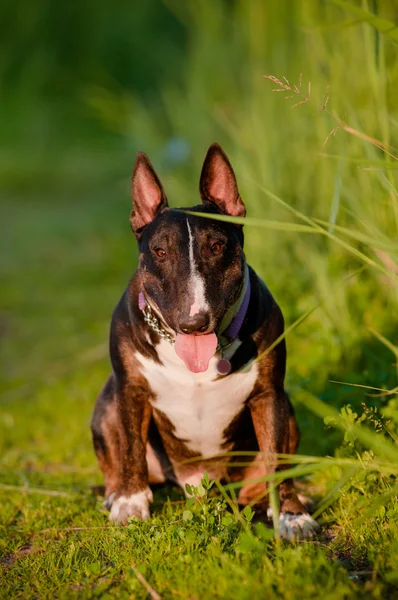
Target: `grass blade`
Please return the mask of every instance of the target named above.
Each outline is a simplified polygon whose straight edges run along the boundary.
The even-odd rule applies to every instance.
[[[398,26],[393,21],[373,14],[344,0],[332,0],[334,3],[353,15],[368,23],[378,31],[397,43],[398,40]]]

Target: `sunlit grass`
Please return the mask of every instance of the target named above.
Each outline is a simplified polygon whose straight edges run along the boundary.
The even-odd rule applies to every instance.
[[[343,598],[394,597],[398,580],[397,458],[398,412],[397,378],[398,220],[397,168],[398,78],[394,29],[384,25],[395,16],[393,1],[357,2],[344,12],[347,2],[290,2],[182,3],[166,0],[188,37],[178,85],[166,79],[156,100],[150,103],[115,83],[85,85],[78,91],[88,113],[98,120],[101,130],[79,124],[76,141],[63,115],[33,151],[31,130],[3,150],[0,180],[7,194],[1,209],[2,237],[2,409],[0,415],[0,551],[5,584],[0,591],[5,597],[148,597],[135,569],[165,598]],[[129,176],[136,149],[147,151],[164,184],[172,206],[189,206],[198,203],[197,182],[205,150],[214,140],[221,143],[232,161],[249,215],[245,222],[245,249],[248,260],[264,279],[284,311],[289,355],[287,383],[302,431],[302,443],[289,473],[299,479],[300,490],[314,497],[323,532],[319,540],[288,546],[274,541],[273,529],[251,524],[235,507],[236,485],[217,486],[217,495],[187,506],[180,491],[170,488],[156,492],[153,520],[120,528],[109,525],[99,497],[89,489],[102,483],[88,436],[93,402],[108,374],[107,339],[110,315],[136,264],[136,250],[129,228]],[[316,104],[283,98],[263,76],[270,74],[309,95]],[[18,121],[21,101],[6,113]],[[273,487],[283,477],[279,471],[268,478]],[[50,122],[57,122],[56,108],[46,113]],[[377,9],[379,21],[362,13]],[[242,454],[234,464],[245,464],[250,456]],[[289,456],[279,456],[280,465],[289,464]]]

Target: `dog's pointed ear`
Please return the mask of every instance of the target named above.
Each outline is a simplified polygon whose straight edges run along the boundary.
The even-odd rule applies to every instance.
[[[134,165],[131,186],[133,207],[130,218],[131,226],[138,240],[143,230],[148,224],[152,222],[156,215],[163,207],[167,206],[167,200],[161,183],[146,154],[140,151],[137,155]]]
[[[230,163],[225,153],[219,144],[213,143],[209,148],[206,155],[202,169],[200,180],[200,194],[203,202],[209,202],[217,207],[225,215],[244,217],[246,213],[245,206],[239,194],[235,175]]]

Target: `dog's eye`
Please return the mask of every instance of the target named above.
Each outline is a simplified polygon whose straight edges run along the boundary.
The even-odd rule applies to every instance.
[[[217,254],[221,252],[223,247],[223,243],[221,242],[216,242],[211,246],[211,250],[213,254]]]
[[[166,254],[166,251],[162,248],[156,248],[155,251],[156,255],[160,258],[164,258]]]

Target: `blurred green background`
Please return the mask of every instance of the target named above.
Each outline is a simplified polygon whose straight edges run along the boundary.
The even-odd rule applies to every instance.
[[[398,415],[392,396],[368,397],[369,390],[333,383],[330,379],[391,390],[397,383],[397,317],[398,232],[397,161],[366,140],[339,129],[323,144],[342,119],[351,127],[388,145],[396,157],[398,117],[398,75],[397,42],[391,34],[383,35],[353,12],[327,0],[284,0],[188,1],[166,0],[55,3],[48,0],[4,1],[0,29],[0,119],[1,257],[2,413],[0,417],[2,468],[9,472],[25,465],[62,461],[95,467],[88,426],[94,400],[109,371],[107,340],[110,315],[136,265],[136,244],[129,230],[129,179],[136,151],[146,151],[164,184],[172,206],[196,204],[199,173],[207,147],[215,140],[222,144],[231,159],[248,213],[257,222],[246,227],[246,252],[249,261],[269,285],[290,324],[319,302],[323,304],[288,337],[288,387],[298,408],[303,435],[302,453],[333,453],[337,439],[307,407],[316,396],[338,407],[349,403],[358,408],[364,402],[382,406],[387,416]],[[353,1],[351,5],[397,23],[398,11],[396,0]],[[297,225],[308,224],[263,190],[274,193],[296,211],[329,223],[322,232],[303,232]],[[302,83],[301,94],[272,92],[279,87],[263,77],[271,74],[290,87]],[[312,92],[307,103],[291,108],[308,96],[309,84]]]

